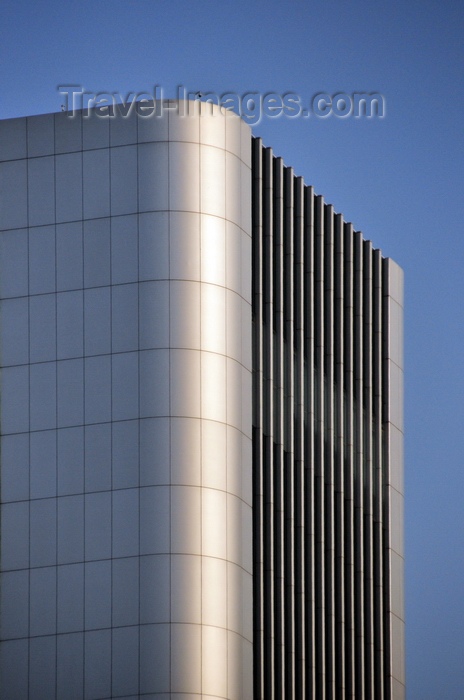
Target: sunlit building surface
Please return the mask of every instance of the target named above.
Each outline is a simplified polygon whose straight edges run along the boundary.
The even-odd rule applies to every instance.
[[[402,415],[402,272],[275,157],[236,115],[218,110],[169,101],[150,117],[133,113],[126,117],[60,113],[5,121],[0,124],[1,460],[1,547],[0,678],[2,700],[66,700],[226,698],[232,700],[404,699]]]

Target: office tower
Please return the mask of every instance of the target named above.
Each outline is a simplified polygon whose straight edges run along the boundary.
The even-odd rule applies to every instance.
[[[189,103],[162,102],[153,115],[54,114],[4,121],[0,128],[2,204],[1,225],[1,680],[4,700],[215,697],[220,698],[403,698],[402,507],[401,272],[285,167],[235,115]]]

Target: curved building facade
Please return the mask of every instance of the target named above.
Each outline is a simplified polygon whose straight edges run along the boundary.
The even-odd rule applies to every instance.
[[[164,101],[125,115],[85,112],[52,114],[4,121],[0,125],[1,502],[0,679],[3,700],[109,700],[215,698],[242,700],[354,698],[388,700],[404,698],[402,568],[402,273],[272,154],[236,115],[204,103]]]

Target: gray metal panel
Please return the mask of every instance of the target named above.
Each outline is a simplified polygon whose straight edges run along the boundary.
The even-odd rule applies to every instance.
[[[374,440],[373,449],[374,472],[373,477],[373,540],[374,612],[375,627],[374,634],[375,673],[374,690],[376,697],[383,700],[385,690],[383,680],[385,666],[384,657],[384,599],[383,576],[384,559],[383,542],[383,526],[384,460],[382,412],[382,372],[383,366],[382,343],[383,322],[382,315],[382,260],[380,251],[374,249],[373,268],[373,435]]]
[[[295,601],[294,615],[295,625],[295,692],[297,697],[306,697],[306,657],[309,651],[307,643],[306,598],[307,583],[305,577],[306,540],[305,535],[305,521],[307,506],[305,496],[306,483],[304,467],[305,443],[305,401],[304,322],[305,318],[304,271],[305,240],[304,217],[304,184],[302,178],[296,178],[294,182],[294,239],[293,244],[294,266],[294,338],[295,358],[293,382],[295,409],[294,424],[295,428],[294,443],[295,466],[294,475],[294,495]]]
[[[314,302],[313,311],[315,319],[314,332],[314,370],[315,384],[314,399],[315,403],[314,480],[315,540],[315,563],[316,627],[315,648],[316,658],[316,682],[317,696],[324,700],[326,696],[326,660],[327,648],[325,564],[326,528],[325,475],[325,444],[324,440],[325,420],[325,400],[324,351],[325,336],[324,331],[324,215],[325,211],[323,197],[317,196],[315,200],[314,225]]]
[[[264,398],[264,427],[263,442],[264,448],[263,471],[264,482],[265,524],[264,561],[265,573],[264,605],[265,645],[264,662],[265,678],[264,693],[269,695],[270,700],[275,698],[276,661],[275,638],[276,634],[275,605],[275,551],[274,546],[275,536],[274,501],[274,397],[274,337],[273,333],[274,319],[274,287],[273,186],[273,155],[271,149],[263,149],[263,228],[264,250],[263,270],[264,368],[265,387]]]
[[[253,444],[253,556],[254,560],[253,583],[254,670],[254,694],[258,697],[263,696],[265,677],[265,643],[264,634],[265,594],[264,583],[265,579],[264,564],[264,521],[266,513],[264,499],[264,476],[263,472],[264,458],[263,432],[264,424],[264,372],[263,341],[264,332],[263,317],[263,214],[262,209],[263,189],[262,144],[261,139],[253,139],[252,144],[253,233],[252,304],[254,329],[253,338],[253,422],[254,429]],[[226,129],[226,143],[228,143],[228,133]]]
[[[295,321],[294,298],[294,174],[292,168],[284,168],[284,239],[283,244],[284,264],[284,340],[282,351],[284,362],[284,428],[284,499],[284,610],[286,619],[284,640],[285,644],[285,694],[291,697],[295,695],[296,681],[295,608],[295,434],[295,406],[296,402],[294,377],[295,373],[295,346],[294,335]]]
[[[365,642],[365,672],[366,694],[374,697],[374,607],[373,546],[373,473],[374,469],[373,458],[373,403],[372,399],[373,383],[373,369],[372,365],[373,341],[372,301],[373,297],[372,246],[371,241],[363,241],[363,376],[364,392],[363,403],[364,425],[363,445],[364,501],[363,505],[364,519],[364,583],[365,587],[364,598],[365,622],[364,626]]]
[[[275,620],[276,675],[275,682],[276,696],[280,697],[285,694],[286,664],[285,629],[286,625],[285,612],[285,549],[284,522],[285,514],[284,491],[284,475],[285,465],[284,442],[285,408],[284,388],[285,384],[284,367],[284,185],[283,181],[284,173],[283,159],[275,158],[273,163],[274,171],[274,299],[274,339],[275,343],[274,366],[274,393],[275,397],[274,414],[274,513],[275,561]]]
[[[386,558],[389,568],[389,584],[387,590],[386,608],[389,662],[385,670],[391,678],[391,699],[396,700],[403,700],[405,696],[404,643],[404,603],[402,593],[403,569],[403,496],[402,492],[403,474],[403,383],[402,350],[402,336],[403,296],[403,274],[401,268],[392,260],[386,258],[383,262],[384,283],[383,288],[383,301],[384,321],[387,329],[384,335],[384,388],[385,392],[384,405],[388,446],[386,470],[386,501],[388,505],[388,536],[386,540]]]
[[[304,232],[305,236],[304,261],[304,296],[305,300],[304,317],[304,340],[305,380],[304,384],[305,398],[305,435],[304,454],[305,498],[306,502],[305,515],[305,540],[306,544],[305,559],[306,595],[306,637],[307,657],[306,690],[308,698],[316,700],[317,687],[316,680],[317,669],[316,658],[316,581],[315,562],[316,542],[315,537],[316,531],[315,522],[316,518],[314,505],[315,491],[315,377],[314,369],[315,351],[314,285],[315,281],[315,245],[314,241],[315,197],[312,187],[306,187],[304,209],[305,215]]]
[[[26,118],[15,118],[2,121],[2,128],[0,134],[0,150],[1,156],[0,160],[5,161],[27,158],[27,122]]]
[[[325,494],[324,498],[326,507],[325,520],[326,539],[325,544],[325,553],[326,617],[326,627],[327,641],[326,676],[327,698],[335,698],[336,687],[335,674],[335,625],[336,621],[335,606],[335,563],[336,559],[335,540],[335,494],[334,449],[335,430],[334,421],[334,293],[334,213],[332,205],[326,205],[324,213],[325,217],[324,224],[324,333],[325,337],[324,358],[324,428]]]
[[[345,342],[344,363],[345,368],[344,375],[345,382],[344,393],[345,398],[344,419],[345,446],[344,450],[345,464],[345,542],[345,596],[346,638],[345,656],[346,660],[345,673],[346,692],[348,697],[355,697],[355,609],[354,600],[355,558],[354,517],[354,431],[355,427],[354,418],[354,350],[353,346],[354,336],[354,267],[353,228],[351,224],[344,224],[344,338]]]
[[[335,673],[337,685],[341,692],[345,692],[346,686],[346,628],[345,569],[345,505],[344,442],[345,438],[344,421],[344,326],[345,322],[344,309],[344,232],[342,216],[337,214],[334,219],[334,375],[334,470],[335,524]]]

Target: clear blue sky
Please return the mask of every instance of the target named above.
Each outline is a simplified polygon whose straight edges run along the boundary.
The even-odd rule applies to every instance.
[[[380,4],[371,0],[210,1],[158,0],[100,0],[73,2],[3,0],[0,11],[0,118],[59,111],[62,100],[56,89],[59,84],[78,84],[90,91],[152,91],[155,84],[162,86],[167,96],[173,96],[179,83],[193,91],[297,93],[307,105],[315,93],[381,92],[387,106],[385,119],[290,118],[266,119],[253,130],[318,191],[380,248],[404,267],[406,278],[406,587],[408,700],[461,700],[464,696],[464,243],[463,233],[464,5],[456,0],[392,0]]]

